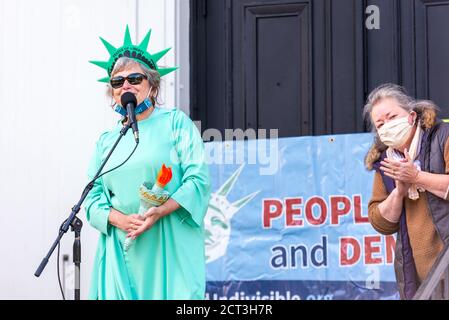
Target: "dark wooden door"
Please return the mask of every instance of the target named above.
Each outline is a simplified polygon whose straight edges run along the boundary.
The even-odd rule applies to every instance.
[[[311,66],[311,19],[310,4],[306,2],[290,1],[263,1],[244,0],[235,2],[233,8],[233,59],[235,63],[233,71],[233,125],[242,128],[268,129],[273,128],[278,129],[281,136],[291,136],[306,135],[311,133],[311,87],[312,83]]]
[[[227,128],[279,129],[280,137],[361,132],[367,130],[362,115],[362,111],[367,94],[378,85],[389,81],[404,85],[412,95],[418,98],[432,99],[442,108],[442,117],[449,117],[449,0],[219,0],[191,0],[191,118],[202,121],[202,129],[217,128],[223,132]],[[380,14],[380,29],[367,29],[364,22],[368,17],[365,9],[371,5],[378,6]]]
[[[415,0],[415,20],[416,40],[415,44],[416,60],[416,95],[421,98],[430,99],[434,101],[441,109],[441,115],[445,118],[449,118],[449,1],[443,1]]]
[[[441,117],[449,119],[449,0],[375,0],[367,3],[376,5],[380,8],[381,18],[381,26],[379,30],[365,32],[367,46],[365,51],[367,91],[384,82],[392,82],[404,85],[410,94],[419,99],[432,99],[441,109]]]

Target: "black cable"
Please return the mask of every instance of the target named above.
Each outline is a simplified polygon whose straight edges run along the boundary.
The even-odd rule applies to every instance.
[[[94,182],[101,177],[106,174],[112,171],[117,169],[123,165],[128,161],[135,151],[139,143],[140,142],[137,142],[133,150],[126,160],[119,165],[101,174],[97,177],[91,180],[87,185],[88,185]]]
[[[60,243],[58,243],[57,261],[57,269],[58,281],[61,292],[64,301],[65,299],[66,301],[65,296],[62,287],[60,276],[60,270],[59,266],[60,256]]]
[[[92,184],[98,179],[104,175],[112,171],[117,169],[126,163],[131,157],[137,148],[139,142],[136,142],[136,144],[130,155],[120,164],[117,166],[99,175],[93,179],[88,183],[84,189],[83,194],[87,189],[90,184]],[[64,300],[65,300],[65,296],[62,288],[59,270],[59,266],[60,248],[60,243],[58,243],[57,264],[57,272],[59,285],[63,299]],[[63,228],[61,227],[65,224],[65,220],[64,222],[59,229]]]

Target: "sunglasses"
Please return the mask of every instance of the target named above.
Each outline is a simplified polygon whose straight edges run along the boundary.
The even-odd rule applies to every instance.
[[[115,89],[122,87],[126,79],[127,82],[132,85],[136,85],[140,84],[143,80],[143,79],[147,79],[147,76],[143,74],[139,73],[132,73],[125,77],[121,76],[114,77],[110,79],[110,85]]]

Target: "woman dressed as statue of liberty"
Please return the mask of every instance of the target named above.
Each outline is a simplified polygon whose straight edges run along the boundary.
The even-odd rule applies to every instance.
[[[151,55],[146,50],[150,35],[150,31],[138,46],[132,44],[127,27],[123,47],[116,48],[102,39],[111,56],[107,62],[97,61],[91,62],[107,70],[108,76],[100,80],[107,83],[112,97],[116,102],[115,110],[122,115],[122,121],[113,129],[100,135],[87,174],[92,178],[119,135],[122,127],[128,120],[126,109],[120,105],[121,96],[129,91],[136,96],[137,104],[135,111],[139,130],[140,142],[135,152],[125,164],[98,179],[84,202],[88,222],[100,232],[91,281],[89,299],[204,299],[205,287],[204,216],[206,212],[210,195],[209,173],[204,156],[204,144],[198,131],[189,117],[177,109],[160,108],[156,103],[160,86],[160,78],[176,68],[159,68],[156,63],[168,50]],[[122,139],[103,170],[104,172],[122,163],[135,147],[134,137],[128,133]]]

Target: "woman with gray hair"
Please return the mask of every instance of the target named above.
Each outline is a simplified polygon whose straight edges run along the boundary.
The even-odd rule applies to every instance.
[[[372,196],[368,205],[370,223],[379,232],[386,235],[397,233],[397,239],[395,253],[395,272],[401,299],[411,299],[428,274],[444,245],[449,242],[449,197],[448,193],[449,179],[449,125],[437,119],[436,115],[438,107],[430,101],[416,100],[409,96],[403,88],[394,84],[384,84],[373,90],[368,97],[364,110],[365,117],[369,120],[375,133],[375,140],[365,159],[365,164],[369,170],[375,169]]]
[[[156,103],[160,85],[160,77],[176,69],[158,67],[156,63],[168,50],[153,54],[146,52],[150,31],[139,45],[132,45],[127,27],[123,47],[116,48],[102,40],[111,56],[107,62],[97,61],[91,62],[107,70],[108,76],[99,81],[107,82],[112,97],[116,103],[115,110],[123,116],[121,123],[100,136],[88,170],[89,180],[93,177],[121,133],[122,128],[129,120],[127,110],[121,105],[123,96],[135,96],[135,111],[140,141],[137,148],[135,137],[129,134],[125,135],[102,171],[112,170],[97,180],[84,203],[88,221],[100,234],[93,269],[89,299],[204,299],[205,291],[204,216],[208,206],[210,191],[209,175],[204,156],[204,144],[196,127],[188,116],[176,108],[162,108]]]

